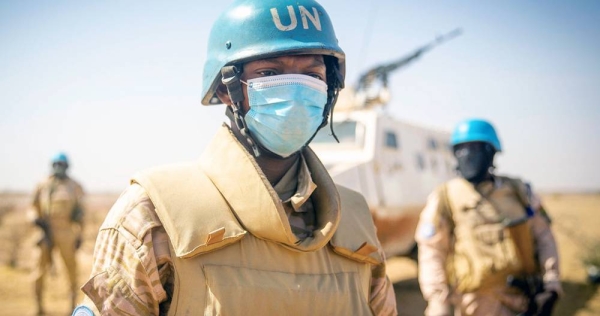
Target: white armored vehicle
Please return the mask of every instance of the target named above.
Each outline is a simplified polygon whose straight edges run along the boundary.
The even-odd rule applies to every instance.
[[[406,65],[437,44],[450,37],[457,36],[461,31],[457,30],[443,37],[439,37],[434,42],[419,49],[412,54],[395,62],[374,68],[363,75],[356,88],[347,88],[343,90],[336,105],[332,126],[339,143],[332,137],[330,128],[323,128],[312,141],[311,147],[317,154],[329,171],[335,182],[360,192],[365,196],[371,210],[381,243],[388,256],[414,254],[415,246],[414,235],[419,215],[425,204],[427,197],[435,187],[455,175],[455,166],[449,142],[450,133],[404,122],[389,115],[385,110],[389,100],[389,94],[387,88],[387,75],[392,71]],[[380,85],[374,87],[374,82]]]

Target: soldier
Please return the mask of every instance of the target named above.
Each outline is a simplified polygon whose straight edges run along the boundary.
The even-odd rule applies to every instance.
[[[69,164],[67,156],[63,153],[58,153],[52,159],[52,175],[40,183],[35,190],[33,202],[34,222],[40,229],[42,235],[38,243],[40,250],[40,257],[35,273],[35,291],[38,314],[44,314],[42,299],[44,284],[44,280],[52,265],[52,253],[54,249],[58,250],[64,262],[67,271],[71,289],[71,302],[73,309],[76,301],[78,287],[77,278],[76,250],[81,246],[83,225],[82,224],[83,210],[82,205],[83,191],[81,185],[67,175]]]
[[[539,200],[525,183],[519,180],[493,174],[493,159],[496,153],[501,151],[501,144],[493,127],[487,120],[469,119],[458,124],[451,137],[451,141],[461,177],[453,179],[438,188],[431,194],[421,215],[416,235],[419,249],[419,281],[423,295],[428,303],[425,315],[450,315],[454,305],[454,315],[513,315],[524,312],[528,315],[550,315],[553,306],[562,292],[559,280],[558,257],[555,241],[549,226],[549,219],[541,207]]]
[[[367,204],[359,193],[335,185],[323,165],[307,145],[319,129],[325,126],[344,81],[345,55],[338,45],[330,19],[323,7],[313,0],[240,0],[233,3],[216,21],[211,30],[203,79],[203,104],[224,103],[231,122],[220,128],[198,162],[154,168],[135,175],[129,186],[110,211],[98,234],[91,279],[81,288],[88,298],[73,315],[91,315],[94,311],[103,315],[186,315],[190,314],[221,315],[396,315],[396,304],[392,286],[385,273],[384,257]]]

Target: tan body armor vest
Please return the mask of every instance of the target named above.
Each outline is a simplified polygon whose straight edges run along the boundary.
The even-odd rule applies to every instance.
[[[70,178],[60,179],[51,176],[40,188],[37,197],[40,210],[39,216],[45,219],[50,223],[52,228],[56,230],[70,227],[74,210],[77,206],[79,196],[81,189],[77,183]]]
[[[380,264],[382,259],[377,251],[377,241],[373,223],[366,203],[360,194],[341,187],[337,188],[316,156],[308,148],[303,153],[317,187],[311,198],[316,211],[318,227],[312,236],[300,241],[293,234],[280,200],[253,158],[242,148],[227,127],[223,127],[203,155],[199,164],[178,165],[158,168],[137,175],[133,180],[145,188],[169,237],[175,276],[174,291],[168,315],[241,315],[245,314],[266,315],[282,314],[291,315],[372,315],[368,300],[372,264]]]
[[[527,236],[524,242],[532,243],[529,223],[526,219],[527,214],[523,205],[523,197],[519,195],[521,186],[509,183],[516,180],[498,176],[499,186],[490,181],[479,185],[477,191],[472,184],[461,178],[457,178],[450,181],[445,185],[445,200],[441,204],[446,206],[451,224],[454,245],[447,268],[450,285],[454,285],[459,292],[465,293],[500,285],[506,284],[507,275],[519,275],[524,273],[523,258],[520,254],[521,249],[516,247],[514,239],[521,240],[522,236]],[[506,222],[519,222],[521,223],[508,229]]]

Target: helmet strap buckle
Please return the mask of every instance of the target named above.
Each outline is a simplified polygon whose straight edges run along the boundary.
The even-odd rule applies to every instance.
[[[226,66],[221,69],[222,78],[222,82],[226,87],[232,103],[233,121],[236,126],[245,140],[251,148],[255,157],[260,157],[260,152],[256,144],[251,137],[250,131],[247,127],[241,110],[242,108],[242,103],[244,99],[240,76],[242,72],[234,65],[230,66]]]
[[[222,83],[226,86],[229,96],[233,105],[241,102],[244,100],[244,96],[241,84],[240,77],[242,72],[239,68],[234,65],[229,66],[225,66],[221,69],[222,79]]]

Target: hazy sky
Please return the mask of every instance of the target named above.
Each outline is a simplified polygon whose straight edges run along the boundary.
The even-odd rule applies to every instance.
[[[0,1],[0,189],[29,190],[48,172],[51,155],[60,150],[67,151],[72,161],[71,173],[89,191],[121,191],[136,171],[155,165],[196,159],[224,119],[223,106],[205,107],[200,104],[202,66],[205,60],[208,33],[215,18],[231,1]],[[600,1],[387,1],[321,0],[334,22],[340,45],[347,53],[347,84],[354,84],[361,72],[379,63],[391,61],[432,40],[436,36],[460,26],[464,32],[462,36],[435,49],[407,68],[391,75],[392,104],[388,110],[397,118],[450,131],[461,118],[476,116],[491,120],[499,132],[504,149],[497,161],[499,171],[526,179],[542,190],[600,190]]]

